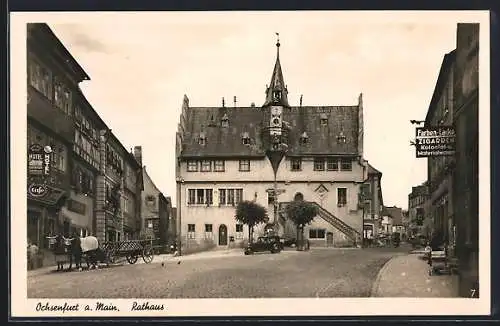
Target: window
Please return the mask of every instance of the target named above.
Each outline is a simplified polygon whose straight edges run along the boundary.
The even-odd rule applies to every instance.
[[[310,229],[309,232],[309,239],[324,239],[325,237],[326,230],[324,229]]]
[[[202,132],[202,134],[201,132],[198,140],[199,144],[203,146],[206,145],[206,141],[207,139],[205,133]]]
[[[323,112],[320,116],[320,124],[321,126],[325,126],[328,125],[328,118],[326,114],[324,113]]]
[[[188,239],[195,239],[195,224],[188,224],[188,233],[187,235]]]
[[[307,144],[308,140],[308,136],[306,132],[305,132],[301,135],[300,139],[300,143],[303,145]]]
[[[226,202],[226,189],[219,189],[219,205],[227,203]]]
[[[346,143],[346,137],[342,131],[341,131],[339,135],[337,137],[337,142],[340,143]]]
[[[196,196],[196,190],[194,189],[188,189],[188,205],[192,205],[195,204]]]
[[[229,127],[229,120],[227,114],[225,113],[222,118],[221,121],[221,125],[224,129],[225,128]]]
[[[197,172],[198,170],[198,162],[194,160],[189,160],[191,161],[187,161],[187,171],[190,172]]]
[[[344,171],[351,171],[352,169],[352,161],[348,159],[342,159],[341,162],[341,170]]]
[[[243,239],[243,224],[236,224],[236,239]]]
[[[205,190],[203,189],[197,189],[196,192],[196,204],[204,204],[205,202]]]
[[[268,192],[268,205],[270,205],[274,203],[275,198],[274,193],[270,192]]]
[[[52,100],[52,79],[50,71],[43,67],[35,61],[31,61],[29,64],[29,81],[31,86],[32,86],[45,96],[47,99]]]
[[[314,170],[317,171],[324,171],[325,167],[325,162],[323,158],[315,158],[314,161]]]
[[[219,204],[222,205],[236,205],[243,200],[243,189],[219,189]]]
[[[213,239],[213,225],[211,224],[205,224],[205,239]]]
[[[338,188],[337,191],[337,204],[340,208],[340,206],[345,206],[347,203],[347,188]]]
[[[250,137],[248,132],[244,132],[242,136],[242,143],[245,145],[250,145]]]
[[[338,160],[335,158],[328,158],[327,163],[327,170],[330,171],[337,171],[338,169]]]
[[[239,171],[246,172],[250,171],[250,160],[240,160],[239,163]]]
[[[211,189],[188,189],[188,205],[209,205],[213,204],[213,190]]]
[[[294,171],[300,171],[301,169],[301,164],[302,162],[300,158],[294,158],[292,159],[291,160],[291,170]]]
[[[201,162],[201,172],[210,172],[212,167],[212,162],[208,160],[204,160],[202,161]]]
[[[54,102],[57,108],[58,108],[66,114],[70,114],[71,112],[71,93],[67,87],[59,80],[56,77],[54,88]]]
[[[214,161],[214,171],[217,172],[224,172],[225,170],[225,161],[221,160],[218,160]]]

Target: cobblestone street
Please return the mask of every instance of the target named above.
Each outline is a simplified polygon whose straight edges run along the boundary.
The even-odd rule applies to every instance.
[[[93,271],[55,273],[51,271],[28,275],[28,298],[260,298],[283,297],[368,297],[379,270],[391,257],[409,252],[407,248],[374,248],[372,249],[313,249],[308,252],[284,251],[279,254],[233,255],[226,257],[213,257],[206,259],[191,259],[187,256],[165,261],[163,267],[157,258],[152,264],[126,265]]]

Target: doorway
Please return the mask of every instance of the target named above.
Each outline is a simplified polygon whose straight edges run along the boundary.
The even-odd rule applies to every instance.
[[[328,247],[333,246],[333,233],[331,232],[327,232],[326,241],[327,239],[327,245]]]
[[[228,239],[227,230],[227,226],[224,224],[223,224],[219,226],[219,246],[226,246],[227,244]]]

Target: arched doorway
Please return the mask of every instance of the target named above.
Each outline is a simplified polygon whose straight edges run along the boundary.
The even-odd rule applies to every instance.
[[[227,245],[228,239],[227,231],[227,227],[225,224],[221,224],[219,227],[219,246],[223,246]]]
[[[304,197],[302,193],[298,192],[297,192],[294,197],[294,201],[303,201],[304,199]]]

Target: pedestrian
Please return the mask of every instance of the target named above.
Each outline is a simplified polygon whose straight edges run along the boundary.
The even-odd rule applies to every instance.
[[[31,241],[30,242],[29,240],[27,249],[28,257],[28,269],[31,270],[36,268],[37,266],[37,262],[38,252],[39,250],[37,245]]]

